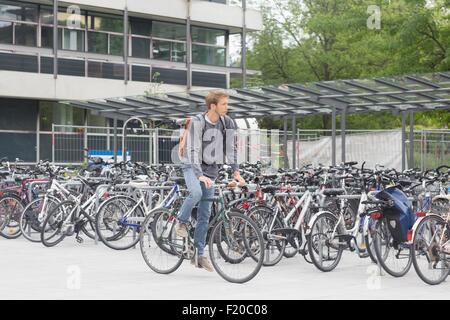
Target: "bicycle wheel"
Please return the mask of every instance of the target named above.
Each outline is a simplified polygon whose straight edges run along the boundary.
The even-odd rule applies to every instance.
[[[266,211],[256,212],[256,215],[250,215],[251,218],[254,219],[262,233],[265,242],[264,249],[264,257],[263,266],[273,266],[277,264],[282,259],[286,245],[286,240],[280,238],[284,235],[274,233],[269,230],[285,228],[281,218],[273,216],[273,214]],[[257,259],[257,251],[256,254],[252,254],[252,258]]]
[[[163,274],[168,274],[177,270],[184,260],[183,254],[184,244],[183,238],[177,237],[175,231],[175,218],[167,209],[161,208],[151,212],[143,222],[139,238],[141,253],[147,265],[155,272]]]
[[[260,270],[264,260],[264,241],[257,224],[250,218],[235,210],[231,210],[225,214],[224,218],[219,220],[212,228],[209,243],[209,252],[212,264],[219,275],[226,280],[233,283],[244,283],[254,278]],[[247,256],[239,263],[230,263],[228,259],[240,259],[243,255]],[[250,257],[257,254],[257,260]],[[218,246],[221,246],[222,253],[219,252]],[[226,258],[222,257],[224,253]]]
[[[132,198],[124,195],[119,195],[109,199],[100,205],[95,221],[95,229],[98,235],[98,238],[108,247],[117,250],[125,250],[135,246],[139,241],[140,226],[144,219],[144,211],[140,205]]]
[[[22,235],[28,240],[32,242],[41,242],[41,236],[43,221],[48,213],[54,209],[61,201],[52,196],[46,196],[44,197],[40,197],[34,200],[27,205],[24,209],[20,217],[19,222],[20,227]]]
[[[22,201],[19,196],[11,194],[4,196],[0,198],[0,235],[7,239],[15,239],[20,237],[21,233],[19,220],[22,213],[24,209],[24,205]]]
[[[369,233],[364,236],[364,240],[367,251],[370,258],[373,263],[377,264],[377,260],[375,250],[373,238],[373,236],[376,232],[374,228],[376,220],[372,219],[370,216],[365,218],[369,219],[369,225],[368,232]]]
[[[84,235],[85,234],[88,238],[92,239],[96,239],[97,235],[96,222],[95,220],[97,211],[95,207],[86,212],[82,212],[85,218],[85,223],[82,224],[80,228]]]
[[[52,247],[60,243],[66,236],[70,236],[74,234],[75,228],[74,222],[72,221],[75,210],[77,210],[77,203],[70,201],[63,201],[56,206],[46,217],[43,223],[41,233],[41,241],[45,247]]]
[[[339,226],[336,227],[338,220],[335,215],[327,212],[319,214],[314,222],[313,222],[309,236],[308,243],[308,251],[312,262],[318,269],[324,272],[328,272],[333,270],[336,268],[340,261],[344,247],[339,241],[339,237],[337,236],[344,234],[343,229]]]
[[[235,254],[231,256],[227,254],[228,247],[227,238],[225,231],[225,229],[223,229],[221,234],[216,237],[215,241],[218,253],[219,253],[224,260],[228,263],[232,264],[236,264],[240,263],[245,260],[248,256],[248,255],[246,250],[242,250],[241,255]],[[255,254],[251,254],[252,258],[256,260]],[[242,247],[246,245],[242,243]]]
[[[276,237],[281,235],[272,234],[270,230],[284,228],[283,222],[278,216],[274,216],[273,211],[266,207],[261,207],[256,208],[255,210],[250,211],[247,215],[251,218],[257,223],[260,230],[263,236],[265,242],[264,251],[264,259],[263,266],[273,266],[277,264],[282,259],[286,245],[286,241],[282,239]],[[253,254],[252,258],[258,259]]]
[[[436,285],[442,283],[448,277],[450,270],[450,253],[446,253],[442,249],[440,243],[443,233],[445,234],[445,220],[437,215],[430,215],[425,217],[424,217],[418,225],[414,236],[412,248],[412,261],[417,274],[424,282],[430,285]],[[446,239],[448,241],[450,237]]]
[[[368,235],[366,235],[364,240],[370,258],[373,263],[377,264],[377,260],[375,251],[374,242],[372,237]]]
[[[290,235],[291,239],[290,241],[287,241],[285,249],[283,254],[285,258],[290,258],[294,257],[297,253],[301,253],[306,262],[312,264],[312,262],[308,260],[307,255],[308,257],[308,248],[307,250],[308,244],[309,236],[305,236],[305,239],[303,239],[302,235]],[[302,229],[302,233],[306,233],[309,229],[308,227],[312,217],[314,216],[315,212],[313,212],[312,208],[308,208],[303,218],[301,229]],[[291,219],[289,227],[294,228],[295,224],[299,218],[301,211],[300,207]],[[290,243],[296,240],[292,239],[294,238],[298,239],[299,248],[297,248]],[[305,242],[302,241],[305,240]]]
[[[432,202],[431,208],[431,212],[438,215],[443,217],[450,212],[450,199],[438,198],[433,201]]]
[[[84,223],[81,224],[80,229],[83,233],[85,235],[89,238],[95,240],[97,236],[96,234],[95,215],[94,217],[90,214],[87,212],[81,212],[84,217]]]
[[[410,269],[412,264],[411,245],[407,243],[397,243],[392,236],[387,224],[388,223],[386,219],[376,220],[375,227],[375,232],[373,236],[374,247],[377,261],[388,274],[395,277],[403,277]]]

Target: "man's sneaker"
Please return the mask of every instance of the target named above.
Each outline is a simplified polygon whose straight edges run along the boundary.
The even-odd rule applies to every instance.
[[[175,230],[177,235],[184,238],[188,236],[187,227],[185,223],[177,222],[175,226]]]
[[[198,257],[197,266],[200,268],[204,268],[206,270],[210,272],[213,272],[214,270],[212,266],[208,260],[207,257],[201,256]]]

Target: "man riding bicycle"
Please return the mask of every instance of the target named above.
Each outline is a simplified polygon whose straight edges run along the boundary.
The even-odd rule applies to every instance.
[[[177,235],[184,238],[188,235],[187,226],[194,206],[198,204],[197,213],[197,221],[194,236],[194,245],[197,250],[197,254],[191,262],[197,267],[212,272],[213,268],[204,253],[207,231],[212,205],[212,201],[199,201],[203,198],[207,199],[213,197],[215,192],[213,185],[218,176],[220,165],[226,162],[231,165],[234,178],[241,186],[245,185],[245,180],[241,177],[237,160],[237,146],[235,142],[235,132],[236,126],[233,120],[227,115],[228,109],[228,95],[221,91],[211,91],[205,98],[207,112],[191,118],[187,130],[186,147],[180,143],[180,154],[183,164],[183,173],[189,194],[185,199],[178,215],[178,221],[175,227]]]

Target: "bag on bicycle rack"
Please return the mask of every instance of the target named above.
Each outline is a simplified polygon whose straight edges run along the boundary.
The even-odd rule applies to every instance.
[[[377,198],[385,201],[392,200],[395,206],[383,208],[382,212],[386,219],[389,230],[391,233],[395,242],[400,243],[406,242],[407,240],[408,231],[413,227],[416,217],[412,210],[412,206],[405,193],[397,187],[391,187],[379,192],[376,196]]]

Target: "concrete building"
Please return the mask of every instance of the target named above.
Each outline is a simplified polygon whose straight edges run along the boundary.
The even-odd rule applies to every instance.
[[[75,0],[69,2],[54,0],[38,0],[22,1],[0,0],[0,157],[8,156],[11,161],[17,156],[27,162],[51,158],[51,124],[110,126],[110,120],[92,114],[86,110],[74,108],[58,103],[63,100],[78,100],[140,95],[147,91],[176,92],[214,87],[229,88],[232,76],[244,77],[256,71],[248,70],[243,62],[242,35],[262,29],[262,17],[259,11],[242,4],[242,0]]]

